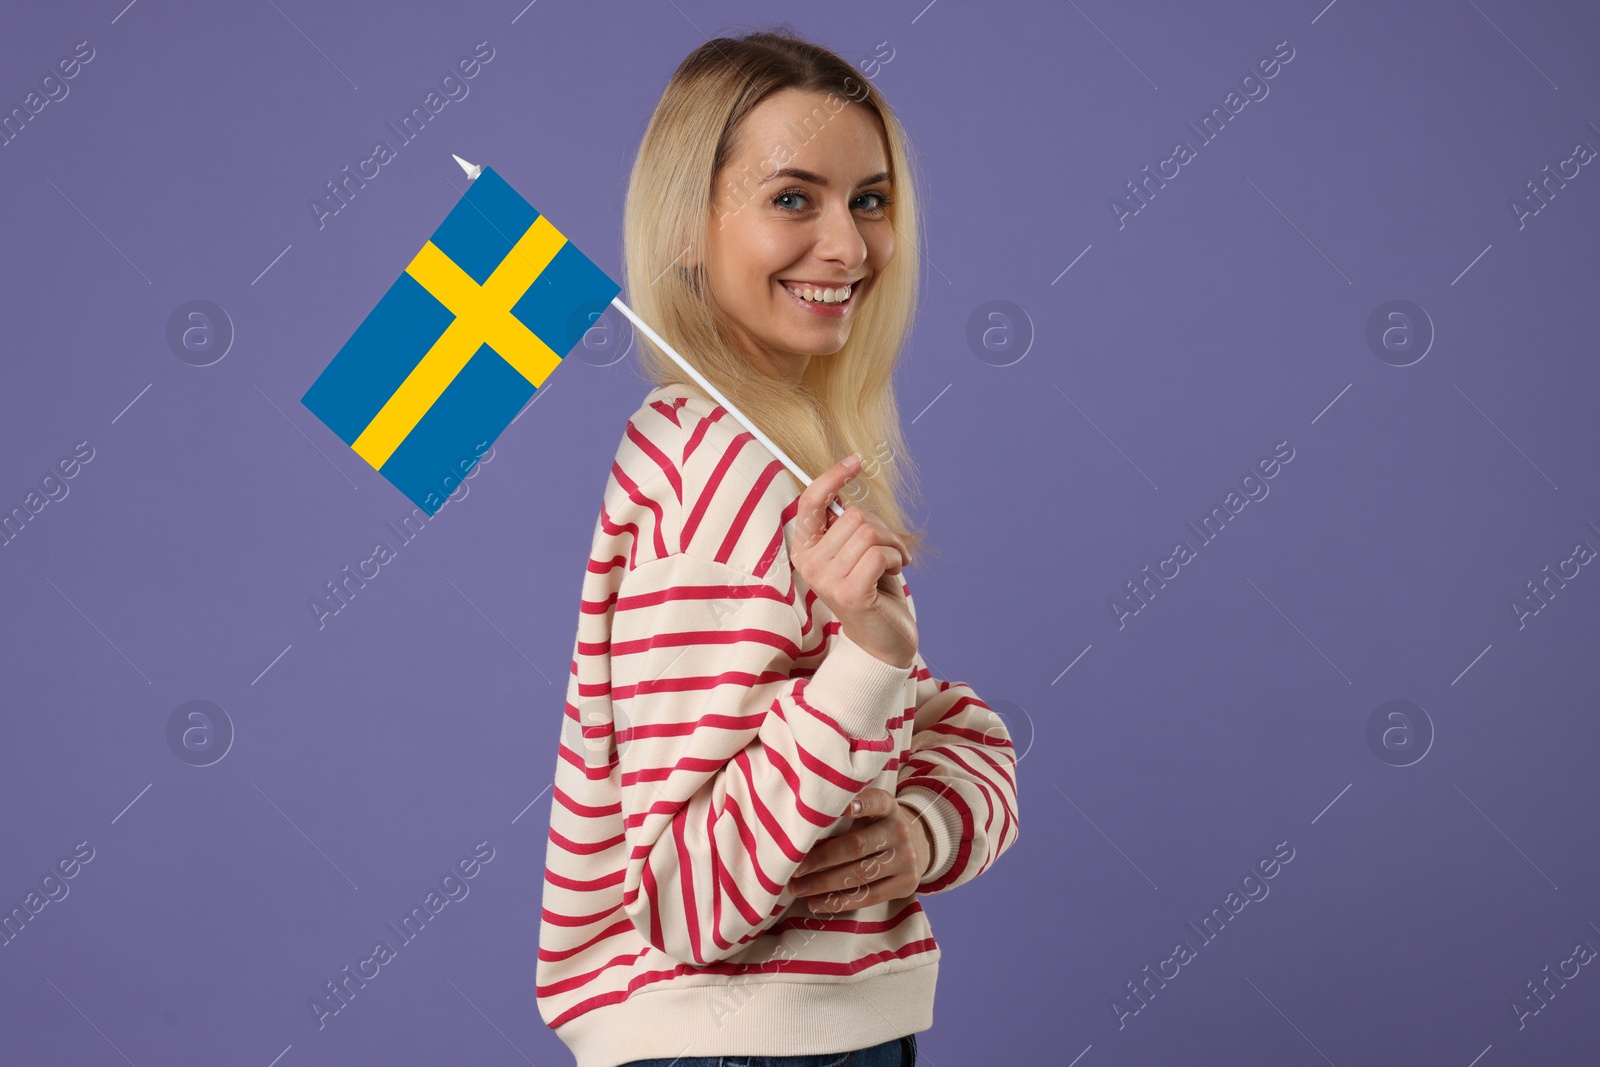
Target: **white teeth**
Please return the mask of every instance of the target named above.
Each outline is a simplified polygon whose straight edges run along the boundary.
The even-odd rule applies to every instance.
[[[785,287],[796,296],[809,302],[824,303],[842,303],[849,299],[853,286],[834,288],[793,287],[786,284]]]

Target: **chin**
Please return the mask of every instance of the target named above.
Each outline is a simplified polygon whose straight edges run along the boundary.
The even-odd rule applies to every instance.
[[[798,337],[785,339],[780,347],[784,350],[814,357],[836,355],[848,341],[849,333],[834,335],[827,338],[819,338],[815,336]]]

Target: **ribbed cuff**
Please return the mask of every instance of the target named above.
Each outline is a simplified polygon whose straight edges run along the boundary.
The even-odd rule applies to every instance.
[[[920,882],[929,882],[945,874],[953,865],[962,831],[962,820],[960,814],[950,802],[926,786],[912,785],[898,791],[896,799],[919,812],[929,832],[933,848],[929,869],[921,878]]]
[[[808,681],[805,691],[806,701],[835,719],[848,734],[855,738],[876,739],[885,733],[888,720],[904,711],[904,686],[914,667],[897,667],[879,659],[852,641],[841,629],[833,634],[822,663]]]

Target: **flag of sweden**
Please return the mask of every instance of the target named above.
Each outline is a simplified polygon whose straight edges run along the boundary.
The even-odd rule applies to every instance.
[[[426,514],[432,515],[619,292],[621,288],[493,170],[485,166],[439,227],[304,395],[301,403]]]

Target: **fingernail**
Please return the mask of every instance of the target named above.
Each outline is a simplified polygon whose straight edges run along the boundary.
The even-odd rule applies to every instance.
[[[801,862],[794,872],[794,876],[797,877],[804,875],[810,868],[809,860]]]
[[[858,799],[852,801],[850,809],[852,815],[856,815],[860,814],[862,807],[861,801]]]
[[[862,462],[859,453],[853,453],[847,457],[844,462],[848,468],[853,470],[859,468]]]

